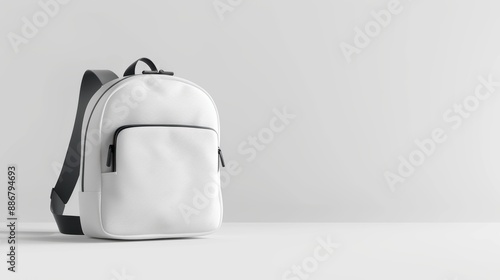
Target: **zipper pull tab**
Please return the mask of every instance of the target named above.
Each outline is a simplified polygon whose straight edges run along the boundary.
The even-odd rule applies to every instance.
[[[218,152],[222,167],[225,167],[225,164],[222,152],[220,148],[218,148]]]
[[[113,145],[109,145],[107,156],[106,166],[109,167],[111,167],[112,155],[114,150],[114,146]]]

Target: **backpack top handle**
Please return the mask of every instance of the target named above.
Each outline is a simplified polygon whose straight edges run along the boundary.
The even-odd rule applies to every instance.
[[[173,72],[165,71],[160,69],[159,72],[155,65],[150,59],[143,57],[144,58],[140,58],[133,63],[128,67],[124,73],[124,77],[128,76],[135,75],[135,71],[137,63],[141,61],[148,65],[148,67],[152,70],[148,71],[142,71],[142,74],[159,74],[174,75],[174,73]]]

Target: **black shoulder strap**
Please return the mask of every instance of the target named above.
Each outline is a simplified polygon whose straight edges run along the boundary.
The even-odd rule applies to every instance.
[[[80,172],[81,138],[82,124],[86,108],[89,102],[93,96],[102,86],[110,81],[118,78],[114,73],[108,70],[87,70],[83,77],[81,85],[76,117],[68,149],[60,175],[55,186],[52,190],[50,195],[51,201],[50,208],[58,226],[60,232],[66,234],[83,234],[79,216],[67,216],[63,215],[64,209],[72,194],[78,180]]]

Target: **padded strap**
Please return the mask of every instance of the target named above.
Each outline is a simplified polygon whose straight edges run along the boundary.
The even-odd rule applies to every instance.
[[[93,96],[102,86],[110,81],[118,78],[114,73],[108,70],[87,70],[84,74],[81,85],[76,117],[68,149],[60,175],[55,186],[52,190],[50,195],[51,201],[50,208],[58,226],[60,232],[66,234],[83,234],[79,216],[67,216],[63,215],[65,207],[71,196],[78,180],[80,173],[81,137],[82,125],[86,107]]]

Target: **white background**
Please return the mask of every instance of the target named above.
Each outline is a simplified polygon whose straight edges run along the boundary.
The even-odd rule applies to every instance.
[[[2,1],[0,10],[1,58],[0,147],[1,167],[14,162],[19,168],[19,216],[25,222],[50,222],[49,193],[57,178],[53,165],[63,160],[73,124],[81,77],[85,69],[110,69],[121,75],[129,64],[139,57],[149,57],[162,69],[175,71],[176,75],[194,81],[211,93],[219,109],[222,127],[222,146],[226,160],[238,162],[241,170],[224,189],[225,221],[266,222],[499,222],[500,216],[500,97],[493,93],[456,130],[443,120],[443,113],[474,93],[480,75],[486,77],[492,70],[500,53],[500,2],[491,0],[463,1],[400,0],[401,10],[349,63],[339,47],[342,42],[354,45],[355,27],[363,28],[374,19],[370,12],[386,9],[388,1],[319,1],[244,1],[219,17],[212,0],[196,1],[69,1],[16,52],[8,39],[9,33],[21,34],[23,16],[31,20],[41,9],[37,1]],[[415,139],[429,138],[434,128],[443,128],[448,137],[411,176],[392,191],[384,177],[386,171],[397,172],[400,156],[407,157],[416,148]],[[268,127],[274,115],[273,110],[285,108],[296,116],[253,160],[238,151],[238,146]]]

